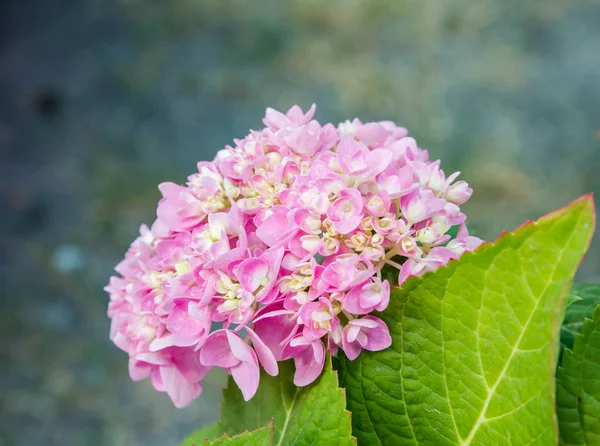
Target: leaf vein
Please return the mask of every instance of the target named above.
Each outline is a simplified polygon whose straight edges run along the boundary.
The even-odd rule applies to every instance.
[[[485,414],[494,395],[499,385],[503,379],[509,368],[520,344],[538,308],[539,304],[542,300],[550,285],[553,282],[550,278],[546,283],[536,302],[534,307],[530,313],[526,322],[508,357],[504,366],[497,378],[491,390],[489,391],[479,416],[469,435],[463,445],[464,446],[470,445],[474,437],[482,423],[485,417]],[[561,263],[558,258],[554,264],[552,274],[548,277],[553,278],[556,273],[558,267]],[[564,246],[568,246],[572,239],[576,231],[572,231]],[[560,260],[564,255],[565,249],[560,249]],[[577,219],[579,223],[581,217]]]

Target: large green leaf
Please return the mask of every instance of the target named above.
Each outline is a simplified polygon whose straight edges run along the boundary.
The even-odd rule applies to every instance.
[[[244,432],[233,437],[230,437],[226,435],[222,436],[211,442],[209,439],[200,444],[204,446],[271,446],[273,443],[273,425],[272,421],[263,427],[251,432]]]
[[[188,446],[201,445],[206,440],[212,440],[222,434],[220,426],[218,422],[203,427],[197,430],[185,438],[180,444],[180,446]]]
[[[591,319],[586,319],[583,324],[581,334],[577,334],[572,351],[567,348],[564,352],[563,361],[557,372],[557,412],[559,423],[561,444],[572,445],[600,445],[600,306],[596,306]]]
[[[591,318],[593,312],[596,306],[600,304],[600,285],[587,283],[573,285],[571,291],[571,295],[579,298],[568,305],[565,316],[563,325],[561,327],[561,347],[571,349],[576,335],[581,332],[582,325],[585,318]]]
[[[297,387],[292,383],[294,368],[293,362],[287,361],[279,364],[280,370],[278,377],[272,377],[263,372],[261,375],[259,388],[256,395],[249,401],[245,402],[240,391],[231,379],[225,392],[221,412],[221,426],[224,433],[234,435],[247,429],[254,429],[265,424],[269,419],[274,419],[274,445],[347,445],[356,444],[356,440],[352,437],[350,415],[347,411],[344,392],[338,385],[337,373],[332,370],[330,357],[325,363],[325,370],[317,381],[307,387]]]
[[[354,361],[340,359],[340,381],[347,391],[348,406],[352,413],[353,433],[364,445],[534,444],[547,445],[556,443],[557,428],[554,410],[554,383],[560,319],[566,303],[564,297],[593,232],[594,215],[592,198],[586,196],[557,211],[501,237],[494,244],[488,244],[435,272],[407,281],[402,288],[393,290],[390,305],[380,316],[388,324],[393,340],[391,348],[381,352],[364,352]]]

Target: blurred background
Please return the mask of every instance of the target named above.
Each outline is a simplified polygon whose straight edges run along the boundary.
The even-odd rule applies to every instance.
[[[203,396],[183,411],[174,408],[166,394],[155,393],[149,382],[133,383],[128,378],[126,356],[108,341],[107,297],[102,289],[142,222],[153,222],[160,181],[184,182],[198,160],[208,160],[234,137],[243,137],[250,128],[259,128],[267,105],[284,110],[297,103],[304,107],[317,102],[317,120],[336,122],[357,116],[364,120],[393,120],[405,126],[448,172],[459,170],[476,191],[465,209],[478,236],[488,239],[568,202],[586,192],[600,192],[600,2],[577,0],[347,1],[238,1],[180,0],[173,2],[146,0],[5,0],[0,7],[0,330],[0,445],[174,445],[196,426],[216,420],[223,376],[209,376]],[[597,236],[579,274],[579,280],[600,280],[600,240]]]

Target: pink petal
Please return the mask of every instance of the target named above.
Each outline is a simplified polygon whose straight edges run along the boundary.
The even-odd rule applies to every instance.
[[[367,334],[368,340],[367,344],[364,348],[371,351],[378,351],[383,350],[389,347],[392,343],[392,339],[389,333],[389,329],[383,321],[375,317],[371,316],[368,316],[362,319],[369,319],[373,322],[377,323],[377,327],[369,329]]]
[[[284,139],[286,143],[290,148],[294,152],[302,155],[311,156],[319,149],[319,133],[314,134],[310,133],[306,127],[301,127],[296,129],[295,129],[288,135]]]
[[[232,353],[226,330],[222,329],[223,330],[218,330],[209,335],[200,352],[200,361],[203,366],[217,366],[227,368],[237,365],[240,361]]]
[[[147,363],[142,362],[137,360],[133,358],[129,358],[129,375],[133,381],[139,381],[144,379],[150,376],[151,370],[151,366]]]
[[[268,264],[263,260],[259,258],[251,258],[245,260],[238,265],[237,275],[240,283],[248,292],[252,293],[261,286],[261,281],[267,278],[268,269]]]
[[[375,147],[384,143],[390,133],[384,126],[376,122],[368,123],[361,126],[357,129],[355,133],[357,137],[365,144],[371,147]]]
[[[245,401],[250,400],[255,394],[259,385],[260,373],[256,356],[252,350],[254,357],[254,361],[248,362],[241,362],[237,365],[231,368],[231,373],[234,380],[240,389]]]
[[[177,408],[182,408],[186,406],[194,399],[200,395],[202,391],[202,386],[198,383],[190,383],[185,377],[174,365],[160,366],[160,375],[163,384],[166,391]]]
[[[175,340],[173,334],[167,334],[167,335],[160,337],[155,338],[150,344],[149,348],[151,352],[157,352],[161,350],[175,345]]]
[[[320,375],[324,365],[325,355],[325,348],[323,344],[320,340],[316,340],[300,354],[294,357],[294,359],[296,370],[294,377],[294,384],[300,387],[308,385],[315,381]]]
[[[278,275],[281,264],[285,251],[286,250],[282,247],[276,249],[274,248],[270,249],[266,251],[261,255],[260,259],[265,262],[268,266],[269,273],[268,276],[270,279],[274,279]]]
[[[147,352],[149,353],[141,353],[134,355],[134,359],[145,362],[149,364],[158,365],[166,365],[171,363],[164,354]]]
[[[251,347],[245,342],[241,339],[239,335],[229,330],[225,330],[225,331],[233,356],[239,360],[245,362],[251,362],[256,360],[256,357]]]
[[[353,314],[365,314],[369,312],[360,306],[360,298],[363,285],[359,285],[351,289],[344,297],[342,301],[343,309]]]
[[[362,350],[358,343],[349,341],[347,338],[348,334],[348,325],[344,329],[344,333],[342,337],[342,348],[344,352],[348,359],[353,360],[357,358]]]
[[[385,325],[381,320],[372,316],[366,316],[359,319],[350,320],[348,325],[353,327],[368,328],[366,329],[376,328],[383,324]]]
[[[176,300],[176,304],[171,311],[167,319],[166,329],[173,333],[174,341],[173,345],[184,346],[188,346],[200,341],[205,333],[209,332],[211,322],[209,309],[205,306],[201,312],[196,303],[185,300],[182,302]],[[194,317],[199,315],[199,318]]]
[[[370,152],[369,152],[365,159],[366,164],[368,167],[365,172],[361,177],[366,180],[374,177],[385,170],[389,165],[392,159],[392,152],[386,149],[376,149]]]
[[[338,162],[344,172],[349,174],[353,172],[352,161],[358,157],[366,155],[368,152],[367,146],[361,142],[355,140],[353,135],[348,134],[343,136],[338,146],[337,154]]]
[[[278,111],[271,108],[267,108],[266,111],[265,117],[262,122],[268,127],[274,130],[277,130],[289,126],[291,123],[289,119],[282,113]]]
[[[262,319],[266,319],[278,316],[285,315],[292,315],[296,312],[290,310],[284,309],[280,309],[282,310],[278,310],[267,312],[266,312],[262,314],[254,320],[255,323],[264,320]]]
[[[289,224],[288,217],[289,210],[283,206],[277,206],[271,209],[272,215],[265,219],[256,229],[256,234],[260,240],[268,246],[271,247],[276,245],[285,239],[295,228],[294,226]]]
[[[262,320],[258,323],[255,324],[254,329],[257,335],[273,353],[275,359],[279,361],[283,359],[283,345],[286,340],[294,331],[297,326],[295,322],[291,321],[287,311],[287,309],[285,314]]]
[[[278,376],[278,367],[276,359],[273,353],[260,338],[255,332],[250,329],[251,328],[246,327],[246,331],[250,337],[252,341],[253,346],[257,356],[264,369],[269,375],[274,376]]]

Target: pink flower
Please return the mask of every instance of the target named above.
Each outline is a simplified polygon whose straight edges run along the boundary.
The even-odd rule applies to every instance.
[[[264,120],[266,128],[255,130],[217,152],[214,161],[197,163],[197,172],[190,175],[185,186],[165,182],[158,186],[163,196],[158,205],[157,218],[150,228],[144,225],[116,269],[119,277],[112,277],[105,289],[109,294],[110,339],[130,356],[129,369],[132,380],[149,378],[157,390],[167,392],[177,407],[183,407],[202,392],[201,381],[210,367],[220,367],[230,372],[246,400],[253,396],[259,383],[260,366],[270,375],[278,375],[278,362],[293,358],[296,368],[294,382],[301,387],[317,379],[323,367],[326,349],[334,354],[341,347],[352,360],[364,349],[381,350],[392,342],[384,323],[370,314],[387,309],[390,298],[390,284],[382,279],[382,268],[398,268],[398,284],[444,265],[482,243],[468,234],[460,205],[470,198],[472,191],[464,181],[455,182],[458,172],[446,177],[438,161],[432,161],[405,129],[387,121],[364,123],[357,119],[334,126],[313,120],[315,105],[305,113],[296,105],[284,113],[268,108]],[[450,227],[462,225],[454,240],[448,233]]]
[[[305,303],[302,307],[299,313],[299,323],[303,324],[304,328],[302,333],[304,338],[309,341],[315,340],[320,338],[334,329],[339,325],[339,321],[335,315],[331,302],[325,298],[320,298],[318,301]]]
[[[363,212],[363,204],[361,194],[355,189],[345,189],[340,194],[340,198],[333,203],[329,208],[327,212],[328,217],[330,218],[336,231],[342,234],[346,234],[354,230],[360,223],[364,216]]]
[[[379,189],[387,193],[390,198],[398,198],[407,195],[418,187],[418,184],[414,182],[413,170],[406,166],[399,169],[388,169],[377,176],[377,184]]]
[[[358,255],[354,254],[344,254],[339,256],[332,262],[327,265],[323,272],[322,279],[332,290],[339,291],[344,291],[355,285],[364,281],[373,274],[372,266],[362,261]]]
[[[314,103],[305,115],[301,108],[296,105],[289,109],[285,115],[271,108],[267,108],[265,117],[263,121],[266,126],[273,130],[278,130],[287,127],[292,127],[305,125],[311,120],[316,108]]]
[[[261,302],[269,295],[278,276],[280,267],[284,252],[283,248],[273,250],[269,250],[257,257],[250,258],[243,261],[238,265],[236,274],[244,290],[254,295],[257,302]]]
[[[264,307],[264,312],[256,316],[254,327],[254,331],[264,344],[273,354],[277,361],[283,361],[283,350],[287,342],[298,331],[298,326],[295,322],[291,320],[291,315],[295,312],[286,310],[278,303]]]
[[[373,316],[366,316],[360,319],[350,320],[344,329],[342,339],[343,349],[346,355],[350,360],[354,360],[360,353],[361,349],[365,349],[371,351],[379,351],[389,347],[392,341],[387,327],[383,321]]]
[[[368,201],[365,207],[372,216],[381,217],[385,216],[389,212],[391,204],[391,197],[386,191],[382,190],[377,194],[371,197]]]
[[[476,237],[469,235],[466,225],[462,224],[460,227],[456,238],[448,243],[447,248],[454,252],[458,256],[467,251],[473,251],[479,247],[483,242],[482,240]]]
[[[337,158],[340,166],[343,172],[354,177],[359,181],[363,181],[371,179],[384,170],[389,164],[392,158],[391,152],[386,149],[377,149],[370,151],[364,143],[356,141],[352,135],[345,135],[342,139],[338,146]]]
[[[245,329],[252,342],[254,349],[261,364],[265,370],[269,375],[274,376],[278,375],[278,367],[276,358],[274,354],[260,337],[254,331],[247,327]]]
[[[372,148],[381,147],[386,141],[390,135],[391,132],[383,125],[380,123],[372,122],[374,123],[367,123],[357,128],[355,132],[356,137],[362,142],[366,145]]]
[[[257,227],[256,234],[260,240],[270,247],[278,246],[283,241],[290,237],[292,233],[296,228],[289,220],[288,216],[290,212],[289,209],[283,206],[276,206],[271,209],[271,215],[264,219]]]
[[[154,387],[159,391],[167,392],[176,407],[181,408],[186,406],[202,393],[202,387],[200,383],[210,368],[202,366],[198,360],[198,355],[181,349],[177,349],[165,354],[149,353],[138,354],[130,359],[130,374],[135,381],[150,376]]]
[[[314,340],[310,341],[300,335],[291,340],[284,350],[283,355],[285,359],[294,358],[295,367],[294,384],[301,387],[308,385],[315,381],[318,377],[323,369],[325,358],[325,346],[321,340]]]
[[[389,283],[376,278],[372,278],[367,282],[354,287],[348,292],[343,300],[343,309],[353,314],[367,314],[372,312],[373,310],[382,311],[388,306],[390,295],[390,290]]]
[[[235,333],[229,330],[224,329],[213,332],[207,339],[200,352],[200,361],[202,365],[210,367],[215,366],[225,368],[230,373],[242,392],[244,399],[247,401],[253,397],[257,390],[260,376],[257,356],[253,349],[249,346]]]
[[[310,121],[307,125],[293,129],[283,138],[287,146],[296,154],[307,156],[312,156],[316,153],[330,148],[337,140],[337,133],[333,125],[328,124],[322,128],[317,121]]]
[[[174,231],[184,231],[192,228],[200,223],[206,216],[202,209],[202,203],[196,198],[191,193],[187,188],[171,183],[163,183],[158,186],[164,198],[159,203],[157,212],[158,218],[165,226]]]
[[[449,186],[446,192],[445,197],[449,202],[457,204],[462,204],[466,202],[471,196],[473,191],[468,185],[465,181],[460,181],[450,186]]]
[[[445,200],[436,197],[430,189],[418,189],[402,197],[400,201],[400,205],[403,216],[409,224],[420,222],[432,216],[434,213],[443,210],[446,203]]]
[[[202,306],[197,302],[183,298],[175,299],[166,320],[166,327],[169,334],[155,339],[150,345],[150,351],[158,351],[170,346],[176,346],[183,347],[201,345],[208,336],[211,325],[211,315],[210,310],[207,306]]]

